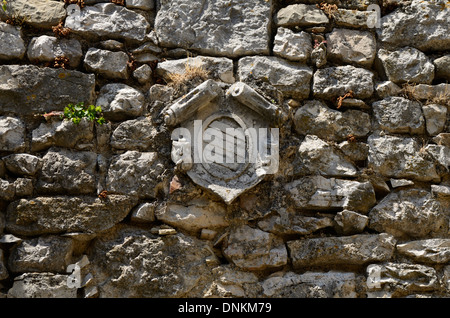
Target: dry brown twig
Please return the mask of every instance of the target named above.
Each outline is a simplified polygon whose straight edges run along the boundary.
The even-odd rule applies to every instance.
[[[349,97],[352,98],[354,97],[353,91],[351,90],[348,92],[343,96],[339,96],[337,99],[337,109],[339,109],[342,105],[342,103],[344,99]]]
[[[317,8],[321,9],[330,19],[333,18],[334,18],[334,14],[338,12],[338,8],[337,5],[333,4],[329,4],[325,2],[323,2],[319,4],[316,4]]]

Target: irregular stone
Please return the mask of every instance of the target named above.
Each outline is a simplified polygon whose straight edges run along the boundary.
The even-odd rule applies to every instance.
[[[238,65],[238,75],[240,80],[244,82],[250,82],[253,80],[266,82],[278,89],[284,96],[299,99],[303,99],[309,97],[310,88],[310,84],[312,76],[312,69],[305,65],[292,62],[273,56],[254,56],[250,57],[245,57],[239,60]]]
[[[68,288],[67,281],[70,275],[65,275],[49,273],[26,273],[14,278],[14,283],[11,289],[9,289],[7,296],[9,298],[77,298],[77,288]]]
[[[95,75],[91,74],[87,74],[73,70],[46,68],[41,68],[31,65],[2,65],[0,68],[0,109],[5,112],[9,112],[27,115],[31,115],[58,110],[62,110],[70,103],[84,102],[85,104],[89,104],[93,103],[95,96]]]
[[[381,129],[391,133],[399,133],[420,134],[424,133],[425,127],[425,121],[423,117],[421,103],[401,97],[388,97],[380,101],[374,102],[372,106],[374,112],[375,118]]]
[[[8,17],[15,16],[19,21],[22,20],[26,22],[26,24],[36,28],[51,29],[52,26],[56,26],[62,20],[66,17],[66,12],[64,8],[64,3],[57,1],[43,0],[16,0],[12,1],[8,1],[6,8],[6,12],[0,11],[0,18],[5,21]]]
[[[450,84],[446,84],[442,83],[443,84],[434,85],[420,84],[412,86],[407,92],[411,97],[416,99],[425,101],[430,100],[434,103],[444,102],[444,104],[447,102],[450,95]]]
[[[15,195],[15,187],[14,183],[10,182],[9,182],[6,180],[0,179],[0,200],[5,200],[9,201],[13,199]]]
[[[405,138],[387,135],[381,136],[374,134],[368,137],[369,152],[368,161],[368,167],[377,173],[390,178],[402,178],[411,179],[419,181],[434,181],[439,182],[440,178],[436,170],[435,164],[420,152],[421,147],[417,141],[412,138]]]
[[[245,270],[261,270],[281,267],[287,264],[287,251],[282,239],[270,233],[265,232],[258,229],[254,229],[245,224],[232,229],[228,238],[226,245],[223,250],[223,255],[238,267]]]
[[[111,137],[111,146],[116,149],[127,150],[138,150],[143,151],[147,150],[152,146],[152,148],[158,148],[153,145],[154,139],[157,133],[156,128],[147,117],[139,117],[139,118],[122,122],[114,131]]]
[[[334,219],[338,227],[339,232],[345,235],[361,233],[368,224],[369,220],[370,219],[366,216],[349,210],[345,210],[337,213]]]
[[[450,148],[450,133],[441,133],[436,136],[437,137],[432,138],[432,139],[436,144],[445,146]]]
[[[315,238],[291,241],[286,242],[291,258],[294,269],[297,269],[308,266],[351,265],[362,265],[372,262],[387,261],[392,257],[395,247],[396,241],[393,236],[384,233],[380,234],[357,234],[352,236]]]
[[[155,209],[155,205],[150,203],[142,203],[133,209],[131,216],[131,221],[135,222],[146,223],[155,221],[155,214],[154,216]]]
[[[278,27],[276,35],[274,41],[273,51],[274,55],[290,60],[294,61],[303,62],[307,62],[310,58],[312,50],[312,39],[310,34],[303,31],[299,33],[295,33],[289,29],[282,27]]]
[[[302,26],[312,26],[329,23],[329,20],[325,13],[314,5],[297,4],[293,4],[279,10],[274,19],[277,26],[287,27]]]
[[[223,57],[217,57],[197,56],[192,58],[191,57],[183,59],[172,60],[168,60],[158,63],[156,70],[157,75],[161,76],[168,82],[172,82],[171,77],[179,75],[180,76],[187,75],[191,69],[203,69],[206,75],[207,72],[207,77],[215,80],[219,80],[231,84],[235,82],[233,67],[233,62],[231,59]]]
[[[83,196],[81,197],[57,196],[51,197],[38,197],[30,199],[21,199],[10,204],[7,209],[6,218],[6,228],[8,232],[17,235],[30,235],[53,234],[72,232],[95,233],[107,230],[124,219],[135,205],[136,200],[128,196],[110,194],[104,201],[99,198]]]
[[[33,193],[34,188],[32,179],[24,178],[18,178],[14,181],[15,191],[15,197],[18,198],[27,196],[31,196]]]
[[[448,170],[450,167],[450,147],[445,146],[441,145],[436,145],[430,144],[425,147],[426,152],[430,154],[433,158]]]
[[[300,134],[305,135],[315,135],[324,140],[342,141],[347,139],[350,134],[356,137],[364,137],[368,135],[371,129],[371,123],[370,116],[364,112],[356,110],[349,110],[342,112],[328,108],[322,101],[315,100],[305,102],[304,106],[299,108],[294,115],[294,122],[296,131]]]
[[[106,38],[119,40],[123,40],[131,42],[142,41],[144,40],[150,25],[144,17],[140,14],[121,6],[116,5],[112,3],[101,3],[91,6],[86,6],[80,10],[76,5],[67,7],[68,15],[65,21],[65,27],[70,28],[75,33],[84,36],[95,38]]]
[[[328,4],[335,4],[341,11],[341,8],[347,9],[351,9],[366,10],[370,4],[378,4],[377,0],[302,0],[300,1],[304,3],[313,4],[327,3]],[[296,0],[294,1],[299,2],[300,0]]]
[[[262,282],[263,294],[265,297],[276,298],[353,298],[357,297],[357,290],[358,282],[354,273],[346,272],[339,272],[331,271],[329,272],[307,272],[303,274],[297,274],[293,272],[287,272],[280,276],[269,277]]]
[[[423,52],[411,47],[407,47],[394,51],[390,51],[383,49],[378,50],[378,58],[380,59],[387,77],[391,81],[397,84],[410,83],[416,83],[431,84],[434,78],[434,66]]]
[[[294,162],[294,175],[302,175],[315,174],[317,173],[325,176],[344,177],[354,176],[357,174],[357,170],[351,162],[342,155],[331,145],[314,135],[307,135],[301,144],[298,150],[298,156]]]
[[[106,119],[118,121],[128,119],[142,115],[144,109],[145,97],[140,91],[125,84],[117,83],[105,84],[100,90],[96,104],[103,107],[101,108]]]
[[[333,14],[333,17],[336,24],[341,27],[360,28],[367,28],[372,25],[373,22],[376,17],[376,12],[372,11],[364,11],[343,9],[340,5],[338,11]]]
[[[435,66],[436,74],[435,72],[435,77],[439,79],[443,79],[450,80],[450,53],[449,55],[445,55],[441,57],[434,60],[433,62]]]
[[[419,238],[435,233],[449,225],[440,204],[437,200],[433,198],[430,192],[418,189],[407,189],[391,193],[380,201],[369,213],[369,228],[377,231],[390,233],[398,237],[407,236]]]
[[[446,197],[450,196],[450,186],[440,185],[431,185],[431,190],[433,194],[438,196]]]
[[[154,0],[128,0],[126,3],[126,7],[131,9],[150,10],[154,9]]]
[[[14,152],[18,152],[24,150],[25,146],[25,125],[20,119],[12,117],[4,116],[0,116],[0,150],[3,151]]]
[[[111,159],[111,163],[107,174],[106,183],[108,192],[121,194],[136,195],[142,198],[155,198],[156,194],[158,190],[158,186],[161,182],[161,173],[165,170],[163,165],[158,158],[157,153],[153,152],[146,152],[128,151],[123,154],[115,156]]]
[[[269,54],[270,30],[272,10],[272,1],[240,0],[231,3],[225,0],[209,0],[205,1],[197,0],[171,0],[162,2],[155,21],[155,30],[161,46],[170,47],[178,47],[197,51],[201,54],[220,56],[236,57],[246,55]]]
[[[434,104],[430,104],[428,105],[422,105],[422,109],[426,122],[426,128],[429,135],[434,136],[438,135],[445,128],[447,116],[447,107],[442,105]]]
[[[37,238],[27,239],[21,242],[20,244],[13,247],[8,260],[8,264],[11,271],[15,273],[34,272],[50,272],[65,273],[67,267],[72,261],[72,254],[74,246],[72,239],[55,236],[43,236]]]
[[[361,182],[349,180],[333,179],[335,178],[328,179],[321,176],[311,176],[298,179],[285,185],[285,189],[289,202],[296,208],[312,210],[327,210],[346,209],[366,214],[376,201],[374,190],[370,182]]]
[[[348,64],[357,64],[363,66],[370,67],[375,59],[376,51],[376,40],[372,33],[365,31],[342,29],[335,29],[326,35],[328,59],[332,61],[339,61]]]
[[[85,56],[84,65],[87,71],[97,73],[111,79],[129,79],[128,65],[129,57],[125,52],[115,52],[93,48],[89,48]]]
[[[57,58],[63,56],[69,59],[69,63],[70,67],[75,68],[80,64],[83,53],[81,43],[75,39],[71,39],[57,38],[53,36],[42,35],[42,36],[32,38],[28,47],[27,56],[32,63],[51,62]]]
[[[391,177],[390,181],[392,188],[404,187],[405,186],[414,185],[414,182],[410,180],[404,179],[392,179]]]
[[[410,5],[402,9],[398,9],[391,13],[386,15],[381,18],[381,28],[376,29],[378,37],[383,43],[394,45],[400,47],[409,45],[423,51],[444,51],[450,49],[450,34],[447,29],[450,22],[449,8],[446,5],[446,0],[429,1],[413,0]]]
[[[153,72],[150,66],[146,64],[144,64],[136,69],[133,73],[133,77],[138,80],[139,83],[143,85],[151,83],[152,79]]]
[[[3,158],[5,164],[7,169],[11,172],[17,175],[27,175],[31,176],[35,175],[40,168],[42,163],[40,158],[29,154],[13,154]]]
[[[429,239],[427,240],[421,240],[413,241],[402,244],[397,244],[397,251],[411,258],[417,262],[433,263],[442,264],[448,263],[450,260],[450,239]]]
[[[36,186],[38,191],[41,193],[83,194],[94,193],[96,189],[96,173],[97,155],[93,152],[77,152],[65,149],[61,149],[53,148],[48,151],[46,155],[42,158],[42,167],[39,174]]]
[[[369,146],[365,143],[361,142],[354,142],[344,141],[339,144],[338,145],[339,149],[343,152],[346,157],[353,161],[363,161],[367,159],[369,150]]]
[[[384,98],[392,96],[398,96],[401,92],[401,88],[396,84],[390,81],[385,81],[378,83],[375,87],[376,92],[380,98]]]
[[[8,278],[9,276],[9,274],[4,262],[4,253],[2,249],[0,249],[0,281]]]
[[[25,43],[22,36],[22,32],[20,28],[4,23],[0,21],[0,60],[7,60],[22,59],[26,51]]]
[[[359,68],[349,65],[344,66],[330,67],[318,70],[314,73],[313,82],[313,92],[315,97],[327,99],[334,99],[340,96],[343,96],[350,91],[352,91],[354,97],[363,99],[371,96],[374,90],[373,75],[371,71],[361,68]]]
[[[325,45],[322,41],[318,46],[314,46],[312,51],[311,54],[311,60],[314,65],[318,68],[321,68],[327,64],[327,50]]]

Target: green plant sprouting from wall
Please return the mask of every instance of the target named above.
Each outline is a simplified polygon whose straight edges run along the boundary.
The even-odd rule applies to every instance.
[[[2,2],[2,8],[6,13],[7,7],[7,2],[8,1],[4,0]]]
[[[83,117],[90,121],[94,121],[101,125],[106,122],[101,112],[102,112],[101,106],[95,106],[93,105],[85,106],[83,102],[80,102],[76,104],[68,104],[68,106],[64,108],[64,113],[60,116],[67,119],[72,120],[73,123],[78,124]]]

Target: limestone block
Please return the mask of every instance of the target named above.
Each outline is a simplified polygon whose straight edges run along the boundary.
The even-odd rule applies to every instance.
[[[19,175],[27,175],[31,176],[35,175],[40,168],[42,164],[41,158],[28,154],[13,154],[3,158],[3,160],[7,169],[14,174]]]
[[[111,146],[116,149],[127,150],[137,150],[144,151],[150,148],[156,149],[158,146],[154,144],[157,132],[156,128],[147,117],[140,117],[133,120],[128,120],[123,122],[116,128],[112,134],[110,142]]]
[[[433,263],[442,264],[450,262],[450,239],[428,239],[426,240],[422,240],[412,241],[405,243],[396,245],[398,252],[407,256],[417,262]]]
[[[294,61],[303,62],[307,62],[310,58],[312,50],[312,40],[311,35],[307,33],[302,31],[299,33],[295,33],[289,29],[282,27],[278,27],[276,35],[274,41],[274,45],[273,49],[274,55],[290,60]]]
[[[25,125],[20,119],[13,117],[0,116],[0,150],[12,152],[24,150],[25,146]]]
[[[327,51],[329,60],[339,61],[346,64],[355,64],[368,67],[372,65],[376,55],[376,39],[370,32],[364,31],[345,29],[335,29],[330,33],[328,33],[326,37],[327,41]]]
[[[75,39],[66,39],[62,38],[60,39],[53,36],[42,35],[42,36],[32,38],[28,47],[27,55],[30,61],[34,63],[45,62],[52,62],[58,57],[63,56],[69,59],[69,63],[70,67],[75,68],[80,64],[83,54],[81,43]]]
[[[93,48],[89,48],[85,56],[84,63],[86,70],[90,72],[94,72],[111,79],[129,79],[128,63],[129,59],[128,55],[124,52],[115,52]]]
[[[96,104],[102,107],[103,113],[106,119],[113,120],[115,121],[128,119],[142,115],[144,108],[145,98],[143,94],[138,90],[125,84],[117,83],[111,83],[103,86],[100,90]]]
[[[429,135],[435,136],[442,132],[445,127],[447,116],[448,110],[446,106],[435,104],[431,104],[422,106],[422,110],[426,121],[426,128]]]
[[[13,285],[11,289],[9,289],[7,296],[9,298],[77,298],[77,288],[68,288],[67,282],[69,275],[56,274],[50,273],[26,273],[19,276],[15,277]]]
[[[25,43],[22,36],[22,32],[20,28],[4,23],[0,21],[0,60],[5,60],[22,59],[24,55],[26,50]]]
[[[329,20],[325,13],[314,5],[297,4],[293,4],[279,10],[275,17],[275,23],[279,26],[285,27],[304,26],[312,26],[316,25],[327,24]]]

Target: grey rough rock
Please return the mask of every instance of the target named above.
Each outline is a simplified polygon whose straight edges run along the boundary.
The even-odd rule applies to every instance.
[[[450,167],[450,147],[445,146],[441,145],[436,145],[430,144],[425,147],[426,152],[427,152],[438,162],[448,170]]]
[[[178,203],[167,203],[167,206],[156,210],[155,215],[158,220],[175,227],[191,232],[197,232],[203,229],[219,229],[227,227],[229,223],[227,219],[227,210],[224,204],[217,202],[213,202],[203,198],[191,200],[187,205],[176,204]]]
[[[369,114],[356,110],[349,110],[342,112],[328,108],[322,101],[316,100],[306,101],[304,105],[297,110],[294,116],[294,122],[296,131],[300,134],[305,135],[315,135],[324,140],[342,141],[347,139],[350,134],[356,137],[364,137],[368,135],[371,129],[371,123]]]
[[[314,5],[297,4],[293,4],[279,10],[274,19],[277,26],[287,27],[302,26],[311,26],[329,23],[329,20],[325,13]]]
[[[226,83],[231,84],[235,82],[233,67],[233,60],[225,57],[196,56],[182,59],[172,60],[168,60],[158,63],[156,70],[157,75],[162,76],[169,83],[172,75],[183,75],[189,72],[189,68],[196,68],[203,69],[207,74],[208,78],[222,81]]]
[[[320,43],[317,47],[313,48],[312,52],[311,53],[311,60],[314,65],[318,68],[321,68],[327,64],[327,51],[326,47],[324,43]]]
[[[263,294],[265,297],[276,298],[356,298],[358,282],[355,273],[330,271],[331,272],[307,272],[303,274],[299,274],[292,272],[287,272],[280,275],[275,275],[266,279],[262,282]]]
[[[241,58],[238,63],[238,76],[240,81],[247,82],[254,80],[266,82],[278,89],[286,97],[290,97],[298,99],[303,99],[309,97],[310,88],[310,84],[312,76],[312,69],[306,65],[288,61],[274,56],[254,56]]]
[[[338,144],[339,149],[343,152],[343,154],[351,160],[354,161],[363,161],[367,159],[369,150],[369,146],[365,143],[361,142],[354,142],[344,141]]]
[[[15,186],[13,182],[9,182],[6,180],[0,179],[0,200],[6,200],[8,201],[13,199],[15,195],[15,190],[16,190]]]
[[[96,189],[96,174],[97,154],[93,152],[86,152],[82,151],[76,152],[71,150],[52,148],[47,153],[42,159],[42,167],[39,173],[36,187],[40,193],[73,194],[83,194],[94,193]]]
[[[150,84],[152,80],[152,76],[153,72],[150,66],[146,64],[143,65],[135,69],[133,73],[133,77],[138,80],[139,83],[143,85],[148,84]]]
[[[2,249],[0,249],[0,280],[8,279],[9,275],[8,271],[4,262],[4,253]]]
[[[287,194],[287,200],[294,208],[313,210],[327,210],[346,209],[366,214],[371,207],[376,203],[375,194],[373,187],[370,182],[361,182],[349,180],[336,179],[332,178],[328,179],[321,176],[312,176],[298,179],[285,185],[285,190]]]
[[[407,47],[394,51],[390,51],[383,49],[378,50],[378,58],[380,59],[387,77],[391,81],[397,84],[410,83],[414,83],[431,84],[434,78],[434,74],[435,68],[433,64],[424,53],[412,47]]]
[[[31,115],[58,110],[62,110],[70,103],[86,102],[86,104],[93,103],[95,91],[95,75],[91,74],[87,74],[72,70],[45,68],[41,68],[31,65],[2,65],[0,68],[0,110],[20,114]]]
[[[272,1],[244,0],[234,1],[232,6],[227,0],[209,0],[205,1],[197,0],[171,0],[162,2],[157,14],[155,22],[155,30],[161,46],[172,47],[179,47],[187,49],[196,50],[201,54],[234,57],[256,54],[269,54],[269,38],[272,10]]]
[[[135,207],[132,212],[131,217],[131,221],[136,222],[143,223],[147,223],[155,221],[155,214],[154,216],[155,208],[155,204],[147,203],[142,203]]]
[[[448,110],[446,106],[435,104],[430,104],[428,105],[423,105],[422,108],[423,114],[425,118],[426,122],[426,129],[429,135],[435,136],[442,132],[445,127],[447,116]]]
[[[3,158],[6,168],[11,172],[17,175],[27,175],[31,176],[35,175],[37,171],[41,168],[42,164],[41,158],[28,154],[13,154]]]
[[[333,4],[337,5],[339,9],[343,8],[346,9],[350,9],[367,10],[368,6],[371,4],[378,4],[377,0],[323,0],[325,1],[319,0],[301,0],[301,2],[311,4],[317,4],[324,3]],[[300,0],[295,0],[292,2],[300,2]]]
[[[91,6],[87,6],[80,10],[75,6],[70,7],[71,10],[68,10],[68,15],[65,21],[65,27],[70,28],[75,33],[85,36],[95,38],[106,37],[104,38],[123,40],[130,42],[143,41],[150,26],[145,17],[137,13],[122,6],[119,6],[112,3],[101,3]]]
[[[48,272],[65,273],[67,267],[72,261],[72,254],[74,246],[74,243],[72,239],[49,235],[51,236],[42,236],[37,238],[27,239],[12,248],[8,263],[10,271],[14,273],[35,272]]]
[[[401,92],[401,88],[396,84],[391,81],[382,81],[384,82],[376,83],[375,88],[376,92],[380,98],[385,98],[391,96],[398,96]]]
[[[334,219],[338,227],[338,231],[342,232],[343,235],[355,234],[363,232],[364,228],[368,225],[369,219],[367,216],[348,210],[345,210],[337,213]]]
[[[26,273],[16,277],[15,277],[13,286],[8,292],[7,297],[10,298],[77,298],[77,288],[69,288],[67,285],[68,275],[55,274],[51,273]]]
[[[336,265],[361,265],[373,262],[386,261],[390,259],[394,252],[396,241],[392,235],[384,233],[380,234],[357,234],[352,236],[315,238],[302,240],[288,241],[287,244],[294,269],[301,268],[307,266],[320,266],[333,264]]]
[[[313,92],[315,97],[327,99],[331,99],[343,96],[351,90],[355,98],[359,98],[363,99],[371,96],[374,90],[374,85],[373,81],[374,75],[371,71],[349,65],[344,66],[328,67],[329,68],[320,69],[315,72],[313,78]]]
[[[392,188],[404,187],[405,186],[413,185],[414,183],[413,181],[405,179],[392,179],[391,177],[390,181]]]
[[[434,85],[421,84],[415,85],[407,92],[411,97],[416,99],[425,101],[429,100],[433,100],[435,98],[444,102],[447,100],[450,93],[450,84],[441,83],[442,84]]]
[[[448,226],[448,221],[439,202],[433,198],[430,192],[419,189],[408,189],[391,193],[378,203],[369,213],[369,228],[377,231],[390,233],[397,237],[408,236],[416,238],[423,238],[443,230]]]
[[[161,175],[165,169],[158,157],[157,153],[153,152],[146,152],[128,151],[123,154],[115,156],[111,159],[111,163],[107,174],[106,185],[109,192],[114,193],[132,195],[136,195],[142,198],[155,198],[156,194],[158,190],[158,186],[161,182]]]
[[[9,17],[14,16],[19,20],[25,20],[27,24],[33,27],[38,28],[51,29],[51,27],[56,25],[66,17],[66,11],[64,8],[64,3],[58,1],[42,0],[16,0],[7,2],[7,8],[6,12],[0,11],[0,19],[5,20]]]
[[[96,104],[103,107],[101,108],[106,119],[113,120],[123,120],[141,116],[144,110],[145,96],[138,90],[125,84],[117,83],[111,83],[103,86],[100,90]]]
[[[314,135],[307,135],[299,147],[297,157],[294,162],[294,175],[299,175],[320,174],[324,176],[339,177],[349,177],[357,175],[357,168],[348,160],[333,146]]]
[[[397,245],[397,251],[400,253],[405,255],[418,262],[444,264],[450,262],[450,239],[429,239],[427,240],[421,240],[413,241]]]
[[[87,71],[97,73],[105,77],[112,79],[128,79],[129,77],[128,63],[129,59],[128,55],[124,52],[115,52],[93,48],[89,48],[85,56],[84,61],[84,65]]]
[[[282,239],[273,234],[249,227],[248,225],[242,225],[233,228],[230,233],[226,245],[223,249],[223,255],[238,267],[245,270],[258,270],[271,269],[281,267],[287,264],[288,258],[287,251]]]
[[[22,59],[26,51],[25,43],[23,39],[22,34],[21,28],[17,27],[4,23],[0,21],[0,60],[7,60]]]
[[[107,230],[124,219],[128,214],[137,202],[134,198],[127,196],[110,194],[105,200],[95,197],[80,196],[80,197],[59,196],[51,197],[38,197],[30,199],[22,199],[13,202],[8,206],[6,216],[6,229],[11,233],[17,235],[34,235],[67,233],[72,232],[95,233]]]
[[[372,11],[364,11],[343,9],[340,5],[338,11],[333,14],[334,20],[337,26],[341,27],[360,28],[368,28],[369,25],[373,20],[376,16],[376,13]]]
[[[91,270],[98,288],[100,298],[163,297],[195,297],[197,289],[204,290],[202,284],[209,274],[210,270],[207,265],[206,260],[213,255],[209,241],[200,240],[180,233],[166,236],[154,236],[147,230],[125,226],[116,228],[111,232],[99,237],[94,243],[93,254],[89,255]]]
[[[372,106],[374,112],[374,116],[381,129],[382,129],[390,133],[398,133],[421,134],[425,132],[425,121],[423,117],[421,103],[401,97],[388,97],[380,101],[374,102]]]
[[[273,50],[274,55],[290,60],[294,61],[303,62],[307,62],[310,58],[312,50],[312,39],[310,34],[306,32],[302,31],[298,33],[294,33],[292,30],[283,27],[279,27],[275,36]]]
[[[32,179],[24,178],[18,178],[14,181],[15,191],[15,197],[18,198],[32,195],[34,190],[33,181]]]
[[[75,39],[69,39],[59,38],[52,36],[43,35],[41,36],[32,38],[28,47],[27,56],[32,63],[47,62],[51,62],[55,60],[55,58],[63,56],[69,59],[69,63],[70,67],[75,68],[80,64],[83,53],[81,43]]]
[[[433,138],[432,139],[435,143],[439,145],[443,145],[450,148],[450,133],[441,133],[439,134]]]
[[[387,135],[383,136],[373,134],[368,137],[369,152],[368,161],[368,167],[374,171],[386,177],[411,179],[419,181],[440,181],[440,177],[432,160],[429,159],[420,152],[421,146],[415,139],[407,137],[405,138]]]
[[[446,0],[430,1],[413,0],[410,5],[402,9],[398,9],[391,13],[381,18],[381,28],[377,29],[377,35],[382,42],[400,47],[409,45],[423,51],[444,51],[450,49],[450,35],[448,27],[450,20],[449,9],[446,5]]]
[[[126,3],[126,7],[131,9],[150,10],[154,9],[155,3],[154,5],[154,0],[128,0]]]
[[[375,59],[377,49],[375,36],[371,33],[367,31],[352,30],[346,29],[335,29],[326,35],[328,59],[332,61],[337,61],[349,64],[355,64],[363,66],[370,67]]]
[[[435,75],[436,78],[450,80],[450,55],[445,55],[441,57],[434,60],[433,63],[434,63],[436,72]]]
[[[137,150],[144,151],[150,148],[158,148],[154,143],[157,132],[156,128],[147,117],[140,117],[133,120],[128,120],[121,123],[114,131],[111,137],[110,143],[112,147],[116,149],[127,150]]]
[[[25,125],[20,119],[13,117],[4,116],[0,116],[0,150],[12,152],[16,152],[24,150],[25,146]]]
[[[450,186],[440,185],[431,185],[431,190],[434,195],[445,197],[450,196]]]

